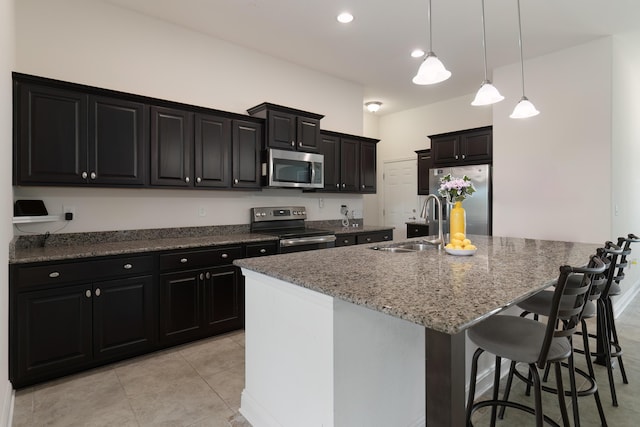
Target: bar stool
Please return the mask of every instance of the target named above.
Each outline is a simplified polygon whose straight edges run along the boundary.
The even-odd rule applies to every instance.
[[[587,267],[578,267],[562,266],[553,295],[551,308],[549,312],[549,320],[546,324],[523,317],[504,315],[494,315],[469,329],[468,338],[479,347],[473,355],[466,417],[468,426],[472,426],[471,419],[473,412],[482,407],[491,406],[491,426],[495,425],[497,406],[505,406],[514,408],[536,415],[536,427],[541,427],[545,421],[551,425],[559,426],[542,412],[541,382],[537,368],[544,368],[548,362],[555,366],[557,394],[564,426],[569,425],[561,372],[561,362],[569,359],[573,352],[571,339],[578,325],[591,288],[593,277],[605,271],[605,264],[596,254],[590,258]],[[498,398],[501,358],[511,359],[511,366],[515,368],[516,363],[527,363],[533,380],[535,401],[534,408],[519,403]],[[495,354],[495,370],[492,399],[474,403],[478,359],[484,351]],[[577,274],[582,275],[577,286],[567,286],[569,278]]]
[[[618,406],[617,397],[613,375],[613,358],[617,359],[624,385],[629,383],[622,358],[623,351],[618,339],[613,308],[612,297],[621,293],[620,283],[625,277],[624,270],[628,264],[627,257],[631,252],[631,243],[640,242],[640,238],[633,234],[628,234],[628,237],[619,237],[617,243],[622,250],[620,258],[618,262],[615,266],[617,270],[611,281],[603,291],[597,305],[597,334],[589,334],[589,338],[596,338],[597,346],[596,352],[592,352],[591,355],[596,357],[595,363],[606,366],[607,370],[612,401],[613,406]]]

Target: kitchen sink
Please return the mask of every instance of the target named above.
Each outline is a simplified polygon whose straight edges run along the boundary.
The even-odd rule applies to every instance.
[[[425,242],[421,242],[404,242],[386,245],[384,246],[374,246],[370,247],[370,249],[382,251],[387,252],[402,253],[417,252],[432,249],[437,249],[437,245],[432,244]]]

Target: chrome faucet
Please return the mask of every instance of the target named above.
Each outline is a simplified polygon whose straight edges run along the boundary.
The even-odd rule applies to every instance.
[[[423,205],[420,217],[427,219],[428,215],[428,203],[430,199],[435,200],[437,206],[438,218],[438,238],[431,240],[424,240],[428,243],[435,245],[440,245],[440,249],[443,246],[444,242],[442,224],[442,207],[441,203],[440,198],[432,194],[428,194],[426,198]]]

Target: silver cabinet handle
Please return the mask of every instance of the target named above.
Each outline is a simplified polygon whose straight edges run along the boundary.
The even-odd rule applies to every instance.
[[[49,272],[49,277],[52,278],[56,278],[60,276],[60,273],[58,272],[51,272],[50,274]]]
[[[344,238],[343,243],[348,244],[349,243],[349,239],[345,239]]]
[[[190,178],[188,176],[185,178],[185,182],[188,183],[190,182]]]
[[[204,274],[202,273],[200,273],[199,278],[200,280],[204,280]]]
[[[97,176],[98,175],[94,172],[91,172],[90,177],[93,180],[95,180]]]
[[[228,258],[229,255],[227,253],[223,253],[221,256],[221,258],[225,259]]]
[[[342,188],[345,188],[346,186],[347,185],[343,183],[342,186]]]
[[[268,251],[264,248],[262,248],[261,250],[260,248],[260,253],[264,254],[265,253]]]
[[[465,159],[466,157],[467,156],[463,154],[462,157],[462,159]]]
[[[366,240],[368,241],[366,242],[371,242],[371,238],[368,237]]]
[[[96,297],[99,297],[101,295],[101,291],[100,288],[96,288],[95,293]]]
[[[86,171],[83,171],[81,175],[82,178],[85,179],[89,176],[88,175]]]
[[[294,147],[295,147],[295,141],[292,140],[291,142],[291,146]]]
[[[207,278],[205,279],[209,279],[211,278],[211,274],[210,272],[206,272],[205,277]]]
[[[340,185],[338,182],[336,185],[336,188],[339,188],[340,186]]]
[[[239,180],[238,179],[234,179],[234,183],[237,184],[239,183]]]
[[[363,183],[362,185],[362,189],[365,189],[365,185]]]
[[[302,147],[303,145],[304,144],[300,141],[298,144],[299,147]]]
[[[457,155],[455,155],[455,159],[458,159],[460,157]]]
[[[386,235],[382,238],[385,240],[389,240],[389,236]]]
[[[92,294],[91,291],[92,290],[86,290],[85,293],[86,298],[90,298]]]
[[[132,268],[132,264],[127,263],[128,264],[126,264],[122,267],[125,269],[130,269]]]
[[[197,177],[196,180],[197,183],[200,183],[202,181],[201,178],[202,177]]]
[[[183,264],[188,262],[188,259],[186,258],[181,258],[180,260],[181,264],[182,262]]]

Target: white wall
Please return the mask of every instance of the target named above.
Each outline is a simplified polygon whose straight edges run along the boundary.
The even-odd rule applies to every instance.
[[[0,206],[2,206],[0,213],[0,259],[8,261],[8,250],[12,235],[11,219],[12,213],[12,188],[11,184],[12,156],[12,93],[11,72],[15,64],[14,0],[0,0],[0,142],[0,186]],[[8,263],[3,261],[0,265],[0,326],[0,425],[4,426],[9,424],[13,393],[8,377]]]
[[[157,20],[96,0],[21,0],[16,2],[17,66],[12,68],[21,72],[245,114],[246,109],[265,101],[326,115],[320,123],[323,129],[361,135],[363,124],[363,87]],[[323,196],[328,202],[323,209],[318,208],[317,196],[309,196],[296,189],[285,192],[246,192],[147,190],[15,188],[15,198],[42,198],[52,214],[60,213],[63,205],[76,206],[77,217],[62,232],[248,223],[248,207],[276,205],[283,200],[309,207],[311,220],[340,218],[339,205],[345,204],[362,216],[362,195]],[[24,231],[34,232],[57,230],[62,224],[20,226]],[[200,207],[206,207],[207,217],[197,216]]]
[[[613,106],[612,167],[611,200],[613,212],[612,231],[610,235],[612,239],[632,233],[640,236],[640,196],[633,190],[640,187],[640,119],[640,81],[637,76],[640,75],[640,30],[633,33],[617,35],[613,37]],[[640,270],[637,266],[640,250],[640,244],[635,244],[632,248],[632,263],[624,282],[636,283],[640,278]]]
[[[611,38],[604,38],[596,41],[526,61],[525,66],[526,94],[541,112],[537,117],[518,120],[508,118],[521,95],[520,65],[515,64],[494,70],[494,82],[506,99],[493,107],[493,155],[494,159],[493,228],[494,235],[599,243],[611,239],[611,212],[610,205],[611,183]]]
[[[468,95],[405,111],[380,117],[378,130],[381,141],[378,145],[377,157],[378,167],[377,199],[375,204],[367,199],[366,219],[365,223],[373,223],[374,218],[369,219],[374,206],[377,213],[377,222],[380,226],[385,224],[382,212],[384,205],[384,184],[381,172],[385,161],[412,158],[417,158],[415,151],[430,148],[429,135],[490,125],[492,120],[492,114],[491,107],[473,107],[469,105],[474,95]]]

